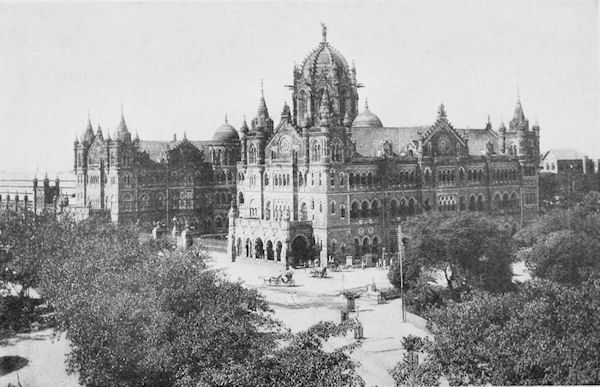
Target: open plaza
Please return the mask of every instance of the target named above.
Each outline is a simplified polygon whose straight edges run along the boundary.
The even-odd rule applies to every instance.
[[[320,321],[340,322],[341,312],[346,306],[346,300],[342,294],[342,290],[354,290],[363,294],[356,301],[356,312],[350,313],[349,319],[358,318],[363,328],[363,336],[360,347],[354,351],[352,358],[360,362],[359,372],[368,386],[391,386],[394,382],[388,372],[403,356],[401,337],[408,335],[426,336],[425,320],[407,312],[407,322],[402,322],[401,299],[395,299],[383,304],[378,303],[378,290],[391,288],[386,271],[376,268],[359,268],[336,272],[328,271],[325,278],[312,277],[311,268],[292,270],[295,286],[278,285],[274,286],[266,284],[264,279],[282,274],[282,266],[262,262],[242,261],[232,262],[226,258],[226,254],[211,252],[212,260],[209,266],[220,270],[232,280],[242,280],[247,287],[258,289],[268,300],[277,319],[294,332],[303,330]],[[52,340],[52,331],[47,330],[28,334],[20,334],[0,347],[0,356],[22,356],[29,360],[28,365],[15,372],[0,376],[0,385],[15,384],[18,380],[25,386],[78,386],[77,375],[66,375],[64,360],[69,348],[66,339]],[[332,348],[356,341],[352,331],[346,337],[332,340],[326,344]]]

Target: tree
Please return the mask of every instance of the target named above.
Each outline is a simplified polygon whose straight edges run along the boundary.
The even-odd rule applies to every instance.
[[[600,249],[600,193],[589,193],[577,205],[569,209],[556,209],[551,211],[536,222],[520,232],[515,236],[524,248],[521,254],[533,276],[549,279],[566,285],[579,285],[588,280],[600,278],[600,261],[597,256]]]
[[[538,280],[521,284],[517,292],[499,294],[477,291],[473,292],[468,299],[460,303],[451,302],[443,308],[432,310],[428,324],[433,338],[425,344],[426,361],[413,369],[397,365],[392,374],[398,384],[404,384],[408,381],[418,384],[428,384],[433,378],[446,377],[451,385],[483,384],[504,385],[533,384],[542,385],[549,384],[576,385],[600,383],[600,333],[596,328],[600,322],[600,289],[591,282],[580,288],[569,288],[547,281]]]
[[[414,275],[420,272],[427,275],[438,272],[443,274],[448,289],[459,294],[472,288],[477,288],[497,292],[509,290],[512,285],[512,242],[509,232],[501,228],[493,221],[484,215],[471,213],[450,214],[444,213],[433,213],[411,218],[407,221],[404,230],[406,237],[404,269],[407,270],[407,282],[415,284]],[[393,284],[398,287],[399,266],[393,266],[389,274]]]
[[[55,308],[59,330],[71,341],[67,361],[68,371],[79,374],[80,383],[88,385],[147,386],[238,385],[242,386],[297,385],[297,379],[306,385],[354,384],[356,364],[349,359],[350,347],[327,352],[322,348],[323,342],[333,335],[340,334],[348,327],[321,325],[293,336],[273,318],[267,301],[255,290],[243,287],[241,283],[229,281],[222,273],[205,266],[205,256],[198,250],[173,250],[156,242],[139,243],[136,228],[91,222],[85,222],[75,226],[64,239],[58,254],[42,268],[41,286],[47,299]],[[324,372],[329,366],[335,371]]]

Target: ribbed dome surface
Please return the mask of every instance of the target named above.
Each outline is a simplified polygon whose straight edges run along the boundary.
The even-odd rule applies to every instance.
[[[309,77],[314,74],[319,73],[323,70],[337,69],[340,75],[348,73],[348,64],[345,58],[341,55],[342,54],[326,42],[321,42],[318,47],[309,53],[302,66],[302,72],[304,76]]]
[[[373,113],[369,110],[368,106],[365,106],[365,109],[361,113],[357,115],[353,122],[352,127],[355,128],[380,128],[384,126],[378,116]]]
[[[235,128],[226,122],[218,128],[213,136],[213,141],[228,141],[239,140],[239,136]]]

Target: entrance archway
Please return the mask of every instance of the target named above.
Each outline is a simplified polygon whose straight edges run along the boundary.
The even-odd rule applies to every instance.
[[[255,241],[255,258],[260,259],[264,258],[264,251],[262,239],[258,238]]]
[[[282,244],[279,240],[276,244],[276,255],[277,261],[281,261]]]
[[[266,250],[267,254],[267,260],[274,260],[274,255],[273,244],[270,240],[268,241],[267,242]]]
[[[299,235],[294,238],[291,245],[291,264],[292,266],[305,263],[310,259],[312,259],[312,253],[307,240],[304,236]]]
[[[248,238],[246,241],[246,247],[245,245],[246,254],[246,258],[250,258],[251,254],[252,244],[251,245],[251,240]]]

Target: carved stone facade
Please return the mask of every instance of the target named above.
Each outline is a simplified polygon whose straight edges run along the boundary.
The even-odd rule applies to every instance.
[[[396,227],[409,216],[425,211],[484,211],[502,218],[506,227],[514,231],[538,210],[539,125],[530,129],[519,99],[508,129],[502,123],[496,132],[489,121],[483,129],[455,129],[448,119],[444,106],[440,105],[434,125],[418,127],[385,127],[365,103],[365,110],[358,115],[356,68],[349,66],[344,57],[327,42],[325,29],[322,41],[293,72],[292,107],[284,105],[278,126],[273,127],[262,95],[257,116],[249,129],[244,122],[240,136],[241,160],[237,165],[237,202],[230,212],[228,251],[232,259],[245,258],[284,263],[319,258],[323,266],[331,256],[341,260],[348,256],[358,257],[369,253],[379,258],[384,248],[391,253],[397,249]]]
[[[77,138],[74,144],[74,170],[76,177],[76,200],[91,211],[108,212],[114,222],[136,222],[153,223],[158,221],[169,228],[175,222],[180,226],[187,224],[202,234],[218,233],[223,234],[227,232],[228,222],[228,211],[235,194],[236,163],[239,159],[240,152],[238,132],[226,122],[216,131],[212,141],[190,141],[185,137],[180,141],[142,141],[137,136],[132,140],[123,116],[112,140],[109,134],[105,140],[100,126],[94,135],[90,120],[80,143]]]

